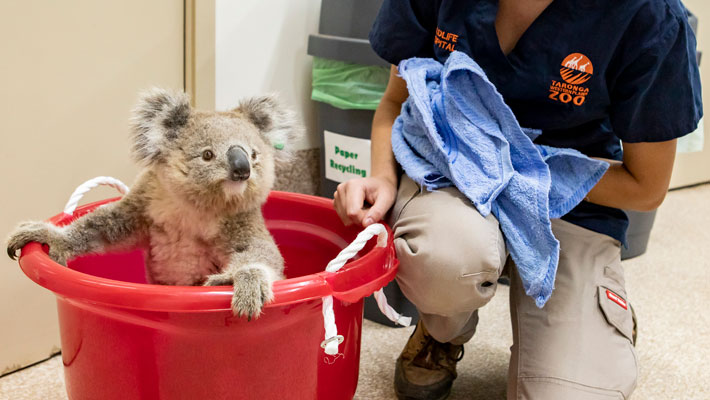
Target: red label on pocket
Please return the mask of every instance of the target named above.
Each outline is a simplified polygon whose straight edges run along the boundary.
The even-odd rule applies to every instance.
[[[613,292],[607,289],[606,292],[608,298],[626,310],[627,308],[627,304],[625,300]]]

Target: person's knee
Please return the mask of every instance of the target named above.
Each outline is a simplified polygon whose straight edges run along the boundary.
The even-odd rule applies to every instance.
[[[417,307],[421,312],[442,315],[452,315],[457,313],[475,310],[488,302],[493,295],[505,258],[505,249],[497,223],[483,218],[479,214],[473,224],[458,220],[456,224],[444,217],[440,219],[432,217],[430,221],[420,221],[414,230],[410,225],[404,235],[400,229],[396,233],[395,245],[400,262],[398,281],[403,292]]]

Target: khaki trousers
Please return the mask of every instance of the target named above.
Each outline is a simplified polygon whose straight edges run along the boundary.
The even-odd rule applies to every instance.
[[[553,234],[560,241],[561,251],[554,292],[543,309],[537,308],[532,298],[526,296],[514,265],[508,256],[499,224],[493,215],[484,218],[458,190],[450,188],[429,192],[421,189],[404,174],[399,188],[397,200],[391,214],[396,249],[400,264],[397,280],[404,294],[419,310],[421,319],[434,338],[441,342],[465,343],[474,335],[478,321],[477,311],[494,296],[499,276],[506,270],[510,278],[510,308],[513,332],[507,394],[508,399],[568,400],[627,399],[635,388],[638,370],[636,353],[632,341],[633,322],[630,307],[627,302],[623,272],[620,262],[620,243],[614,239],[558,219],[552,221]]]

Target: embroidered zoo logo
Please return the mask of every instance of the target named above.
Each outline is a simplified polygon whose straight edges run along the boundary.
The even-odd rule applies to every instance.
[[[591,78],[593,74],[593,66],[589,58],[580,53],[572,53],[561,62],[560,75],[563,81],[561,82],[553,79],[550,88],[549,98],[563,103],[572,103],[577,106],[581,106],[585,101],[590,89],[580,86]]]

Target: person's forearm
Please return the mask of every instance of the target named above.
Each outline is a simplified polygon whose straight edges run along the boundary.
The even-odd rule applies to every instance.
[[[644,209],[649,208],[644,204],[648,200],[634,178],[626,169],[621,162],[612,160],[604,160],[610,162],[610,167],[600,180],[588,194],[586,200],[593,203],[609,207],[631,209]]]
[[[392,150],[391,141],[391,133],[393,124],[395,120],[400,113],[401,107],[401,103],[383,98],[378,107],[375,113],[372,126],[371,143],[371,162],[372,176],[385,179],[396,185],[397,183],[397,164]]]
[[[588,194],[586,200],[592,203],[610,207],[642,211],[648,211],[656,209],[662,202],[665,197],[668,185],[666,180],[664,184],[650,182],[639,177],[635,177],[623,163],[619,161],[609,160],[604,160],[610,162],[610,166],[606,173],[592,190]]]

